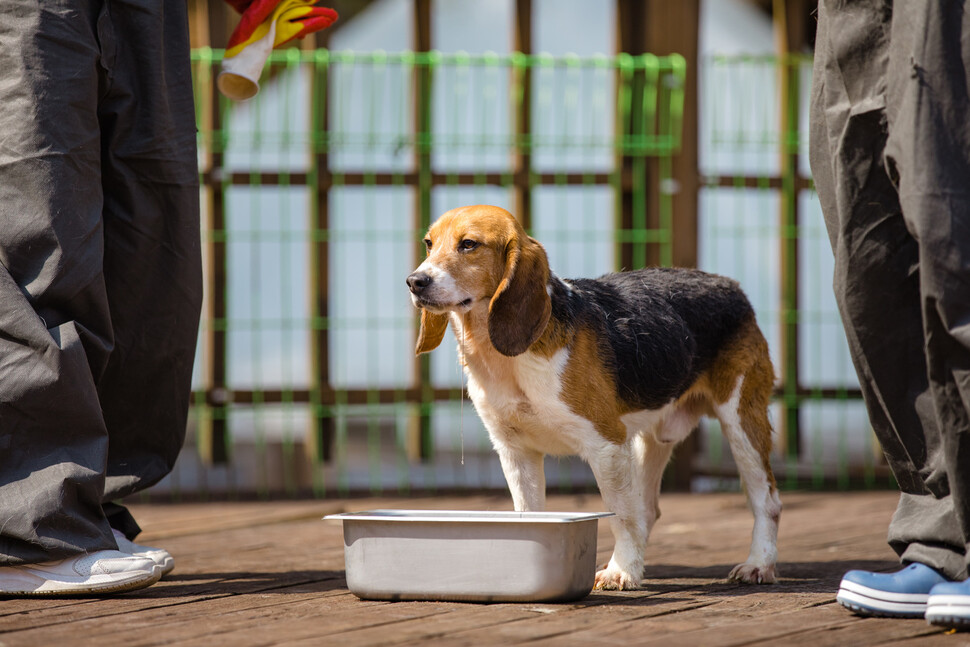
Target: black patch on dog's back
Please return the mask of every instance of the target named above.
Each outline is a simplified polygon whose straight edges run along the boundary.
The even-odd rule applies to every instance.
[[[753,316],[752,307],[737,283],[730,279],[696,270],[671,268],[649,268],[642,270],[610,274],[596,279],[569,280],[570,292],[553,279],[553,315],[568,326],[590,326],[596,331],[600,357],[616,377],[619,397],[633,409],[654,409],[662,406],[683,393],[712,362],[723,345],[728,342],[746,319]]]

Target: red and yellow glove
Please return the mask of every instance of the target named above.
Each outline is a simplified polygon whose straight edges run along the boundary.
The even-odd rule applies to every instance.
[[[233,99],[249,99],[259,91],[258,80],[271,50],[293,40],[326,28],[337,20],[338,15],[333,9],[314,6],[315,0],[226,0],[229,4],[242,13],[240,22],[229,39],[217,85],[222,93]]]
[[[235,56],[243,48],[265,37],[274,22],[276,26],[274,47],[280,46],[296,38],[301,38],[311,33],[327,28],[338,19],[337,12],[329,8],[313,6],[317,0],[226,0],[242,14],[239,24],[230,37],[226,53],[227,57]]]

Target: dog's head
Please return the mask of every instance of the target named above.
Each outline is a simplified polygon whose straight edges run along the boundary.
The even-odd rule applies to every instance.
[[[506,210],[493,206],[477,205],[453,209],[442,215],[430,228],[425,238],[428,257],[407,279],[413,304],[422,309],[421,326],[416,350],[418,354],[436,349],[443,337],[450,312],[462,314],[487,305],[488,334],[492,345],[503,355],[514,356],[525,352],[539,337],[547,325],[551,312],[551,299],[547,288],[550,272],[545,251],[539,243],[527,235],[519,222]]]

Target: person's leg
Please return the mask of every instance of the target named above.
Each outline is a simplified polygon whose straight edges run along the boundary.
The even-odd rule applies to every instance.
[[[157,582],[162,570],[153,560],[120,552],[101,505],[109,443],[95,385],[105,369],[113,340],[102,272],[103,252],[101,210],[99,126],[96,112],[101,80],[97,34],[99,6],[82,2],[23,0],[5,3],[0,32],[0,174],[0,362],[0,596],[41,596],[113,593],[141,588]]]
[[[935,6],[918,3],[899,7],[894,31],[905,48],[900,50],[893,63],[904,67],[892,79],[898,100],[889,107],[893,128],[887,154],[898,175],[902,204],[922,250],[921,274],[930,382],[942,431],[941,451],[943,468],[931,477],[949,492],[953,524],[958,526],[950,543],[963,542],[964,555],[962,581],[935,585],[927,601],[926,620],[934,625],[965,628],[970,626],[970,581],[967,577],[967,559],[970,554],[970,350],[970,186],[970,126],[965,122],[970,106],[970,17],[956,2]],[[903,555],[925,550],[919,543]]]
[[[102,272],[103,244],[99,125],[96,110],[99,92],[99,47],[96,32],[98,8],[90,3],[73,1],[39,3],[35,0],[6,2],[0,28],[0,142],[0,343],[0,566],[40,562],[117,547],[101,507],[109,442],[95,385],[105,369],[114,343]]]
[[[867,12],[857,3],[832,14],[827,2],[820,2],[812,107],[812,171],[835,256],[835,292],[872,425],[901,489],[900,504],[889,530],[890,544],[908,561],[919,561],[957,577],[962,569],[964,547],[956,538],[946,486],[938,477],[943,467],[939,426],[927,376],[921,291],[922,285],[920,244],[912,234],[884,160],[889,130],[886,111],[892,43],[891,9],[878,2],[869,3]],[[906,554],[912,543],[926,546],[919,556]]]
[[[888,577],[853,571],[844,578],[839,602],[859,611],[886,614],[918,615],[934,582],[959,577],[964,570],[964,547],[945,476],[942,439],[927,371],[922,303],[922,248],[903,212],[894,181],[884,161],[890,127],[886,109],[890,100],[890,70],[896,64],[891,2],[832,6],[824,1],[820,4],[812,106],[812,169],[836,260],[835,290],[851,352],[874,429],[901,489],[900,503],[889,529],[889,542],[905,562],[916,562],[934,569],[906,569]],[[881,591],[888,593],[883,600],[849,600],[859,595],[879,596]]]
[[[909,561],[938,560],[940,551],[949,552],[951,561],[940,567],[952,580],[967,578],[967,549],[970,544],[970,121],[970,17],[963,2],[898,2],[894,9],[887,112],[890,133],[886,151],[887,166],[898,183],[900,199],[906,222],[919,246],[919,271],[929,382],[935,406],[939,436],[929,443],[925,481],[934,499],[934,506],[920,505],[921,516],[911,515],[897,530],[897,535],[908,544],[901,557]]]
[[[116,343],[97,386],[110,440],[104,501],[116,500],[151,486],[170,472],[183,445],[202,297],[199,227],[199,194],[195,118],[189,57],[188,19],[185,3],[130,0],[110,3],[100,31],[107,81],[100,105],[104,206],[104,277]],[[122,507],[109,506],[112,525],[132,540],[140,529]]]

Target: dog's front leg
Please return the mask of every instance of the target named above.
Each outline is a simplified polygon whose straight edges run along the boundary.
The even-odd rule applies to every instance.
[[[535,451],[503,446],[497,448],[504,475],[513,499],[515,511],[543,511],[545,506],[545,483],[543,461],[543,454]]]
[[[613,554],[606,568],[596,573],[594,587],[598,589],[616,590],[639,589],[643,573],[645,551],[648,531],[644,504],[643,483],[626,446],[611,445],[597,452],[588,458],[606,507],[616,515],[610,519],[615,542]]]

